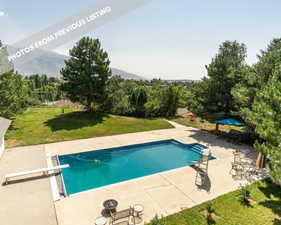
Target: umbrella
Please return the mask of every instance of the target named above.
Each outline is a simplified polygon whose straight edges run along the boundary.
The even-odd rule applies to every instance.
[[[226,125],[241,126],[245,126],[245,123],[239,121],[233,118],[229,118],[225,119],[216,121],[216,130],[220,129],[219,128],[219,124]]]

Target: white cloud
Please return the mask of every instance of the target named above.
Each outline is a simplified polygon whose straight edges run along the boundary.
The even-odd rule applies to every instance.
[[[7,14],[5,12],[1,11],[0,12],[0,17],[6,16]]]

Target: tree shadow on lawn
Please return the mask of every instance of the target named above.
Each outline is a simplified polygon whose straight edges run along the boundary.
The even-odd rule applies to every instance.
[[[273,221],[273,225],[281,225],[281,220],[279,219],[274,219]]]
[[[59,115],[54,118],[44,122],[44,124],[51,128],[52,131],[67,130],[73,130],[85,127],[90,127],[104,122],[105,118],[109,118],[109,116],[105,114],[95,112],[70,112],[72,113],[67,113]]]
[[[10,119],[12,120],[12,121],[8,129],[10,131],[18,131],[19,129],[20,128],[16,127],[15,122],[15,118]]]
[[[277,198],[281,200],[281,187],[273,183],[274,182],[270,179],[272,178],[267,178],[265,179],[266,185],[265,187],[258,187],[264,194],[267,198],[271,199],[273,197]]]
[[[271,209],[273,213],[280,217],[281,217],[281,201],[275,200],[268,200],[258,203],[263,206]]]
[[[259,204],[272,210],[272,212],[278,216],[279,217],[281,217],[281,188],[273,183],[271,183],[267,182],[266,185],[267,183],[266,187],[259,187],[259,188],[264,194],[268,199],[272,199],[270,200],[266,200],[262,202],[259,203]],[[271,198],[276,198],[274,199]],[[276,224],[278,224],[277,222]],[[278,223],[278,220],[277,221]],[[279,221],[280,223],[280,220]]]

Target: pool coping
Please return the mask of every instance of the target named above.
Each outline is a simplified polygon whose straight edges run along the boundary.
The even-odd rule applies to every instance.
[[[65,156],[72,155],[81,154],[89,152],[98,151],[109,151],[120,148],[136,146],[142,146],[151,144],[155,144],[161,142],[171,142],[173,141],[178,143],[179,144],[183,145],[200,144],[198,143],[193,143],[187,144],[177,140],[173,138],[168,138],[170,139],[167,139],[155,141],[146,142],[142,143],[126,145],[122,145],[115,147],[105,148],[90,150],[74,153],[58,155],[59,156]],[[203,146],[207,149],[208,147],[204,145]],[[195,150],[190,150],[193,151]]]

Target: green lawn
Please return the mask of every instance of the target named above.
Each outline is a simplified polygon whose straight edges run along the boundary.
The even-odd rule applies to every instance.
[[[136,118],[102,114],[98,113],[88,113],[79,111],[72,109],[65,109],[64,115],[61,111],[61,108],[29,108],[22,114],[16,117],[12,127],[7,134],[7,139],[6,143],[8,147],[31,145],[69,140],[80,139],[101,136],[113,135],[125,133],[146,131],[160,129],[173,128],[170,124],[161,119],[155,119],[151,120],[147,119],[140,119]]]
[[[265,181],[261,181],[250,186],[250,189],[252,193],[252,199],[256,201],[256,205],[250,207],[241,205],[238,199],[238,191],[227,194],[219,197],[211,202],[215,210],[215,212],[219,217],[216,221],[216,225],[281,225],[281,187],[273,184],[267,183]],[[185,210],[177,214],[172,215],[162,219],[165,225],[204,225],[208,224],[205,217],[201,213],[206,207],[209,202],[197,206],[193,208]]]

